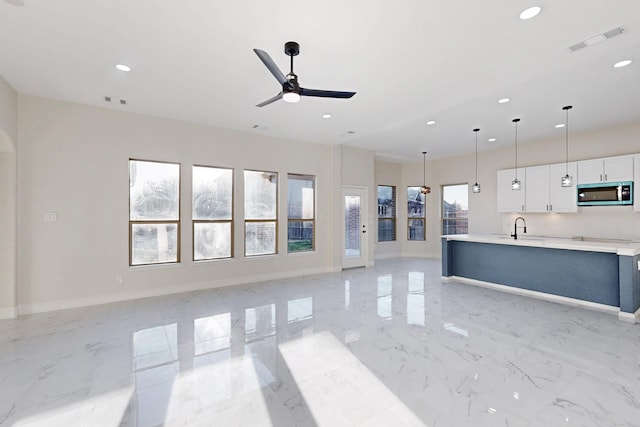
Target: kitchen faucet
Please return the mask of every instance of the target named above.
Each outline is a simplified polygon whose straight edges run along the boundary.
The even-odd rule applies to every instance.
[[[526,222],[524,218],[522,217],[516,217],[514,223],[514,233],[510,236],[517,240],[517,231],[518,225],[517,227],[518,220],[522,220],[523,224],[523,233],[526,233],[527,231]]]

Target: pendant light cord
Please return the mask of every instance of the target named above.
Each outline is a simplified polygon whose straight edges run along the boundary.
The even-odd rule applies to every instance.
[[[426,151],[422,153],[423,155],[423,186],[426,187],[426,156],[427,152]]]
[[[565,132],[565,149],[566,153],[565,170],[566,175],[568,176],[568,139],[569,117],[569,110],[573,107],[571,106],[566,106],[562,108],[566,111]]]
[[[512,119],[515,124],[515,177],[517,180],[518,165],[517,167],[518,153],[518,147],[517,143],[518,139],[518,122],[521,120],[518,118],[516,119]]]
[[[477,173],[478,155],[478,148],[477,132],[481,129],[475,129],[473,130],[475,133],[475,182],[477,183]]]

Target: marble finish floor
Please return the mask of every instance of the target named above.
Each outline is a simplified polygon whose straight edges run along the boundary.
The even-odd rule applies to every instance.
[[[188,293],[29,316],[0,322],[0,426],[11,426],[387,426],[640,426],[640,326],[619,321],[615,315],[575,308],[453,282],[441,283],[439,261],[420,259],[379,260],[375,267],[243,286]]]

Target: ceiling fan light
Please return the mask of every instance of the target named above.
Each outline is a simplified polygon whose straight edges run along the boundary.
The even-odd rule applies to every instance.
[[[285,92],[282,97],[283,101],[290,103],[295,103],[299,102],[301,97],[298,93],[294,92]]]

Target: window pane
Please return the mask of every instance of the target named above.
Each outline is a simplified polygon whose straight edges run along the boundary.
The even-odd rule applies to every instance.
[[[454,185],[443,186],[443,234],[464,234],[468,233],[468,184]]]
[[[245,208],[245,219],[276,219],[277,199],[277,174],[272,172],[249,171],[245,171],[244,174],[245,181],[244,185],[245,197],[244,210]]]
[[[424,219],[408,219],[408,240],[425,240],[424,227]]]
[[[233,171],[229,169],[193,166],[193,219],[200,220],[230,220],[232,217],[232,193]]]
[[[383,241],[396,241],[396,219],[378,219],[378,241],[382,242]]]
[[[408,201],[408,218],[425,218],[425,211],[424,207],[425,203],[424,195],[420,191],[420,187],[408,187],[407,199]]]
[[[131,264],[134,265],[159,263],[168,262],[177,262],[177,251],[178,231],[177,224],[132,224],[131,244],[132,258]]]
[[[130,220],[179,220],[179,184],[180,166],[176,164],[142,161],[130,160]]]
[[[314,219],[314,176],[290,175],[288,177],[288,219]]]
[[[288,252],[312,251],[314,248],[313,242],[314,230],[313,231],[314,221],[290,221],[288,224]]]
[[[391,186],[378,186],[378,218],[395,218],[395,187]]]
[[[272,254],[276,252],[276,222],[250,222],[245,224],[245,231],[246,235],[245,242],[245,252],[247,256],[258,255]]]
[[[199,260],[231,257],[231,222],[225,222],[221,223],[194,223],[194,260]]]
[[[345,250],[344,257],[359,257],[361,253],[360,243],[361,233],[360,200],[360,196],[352,196],[346,195],[344,200],[345,204],[344,218],[345,224],[345,237],[344,244]]]

